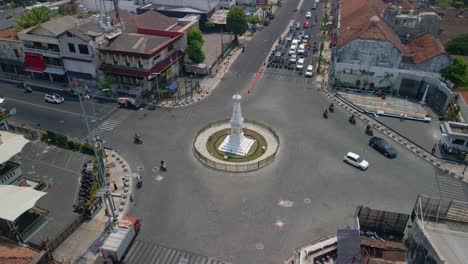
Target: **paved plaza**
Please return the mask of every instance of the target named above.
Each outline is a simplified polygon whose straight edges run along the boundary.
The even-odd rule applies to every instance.
[[[407,100],[407,99],[388,96],[384,99],[375,95],[370,94],[366,93],[344,92],[339,92],[339,95],[364,110],[374,112],[401,115],[406,115],[420,118],[424,118],[426,114],[431,114],[431,110],[417,102]]]

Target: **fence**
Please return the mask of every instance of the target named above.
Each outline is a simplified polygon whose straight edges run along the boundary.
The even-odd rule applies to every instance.
[[[229,119],[225,119],[220,121],[211,122],[200,129],[195,136],[192,144],[195,155],[202,161],[207,165],[213,168],[224,171],[235,172],[245,172],[257,170],[264,167],[270,163],[274,160],[278,152],[280,142],[279,137],[273,129],[266,125],[257,121],[244,119],[244,122],[251,124],[255,126],[259,126],[268,131],[274,136],[278,143],[278,145],[273,154],[269,156],[254,163],[246,163],[248,164],[237,163],[217,162],[204,156],[196,149],[195,145],[195,141],[202,132],[212,127],[227,123],[231,120]]]
[[[83,223],[85,219],[83,215],[79,215],[71,224],[64,229],[61,233],[48,243],[49,244],[47,246],[51,253],[53,251],[65,240]]]

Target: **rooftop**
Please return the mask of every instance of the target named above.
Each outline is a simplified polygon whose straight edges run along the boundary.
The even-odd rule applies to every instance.
[[[157,4],[151,4],[151,3],[144,6],[140,7],[140,9],[146,10],[153,9],[159,11],[167,11],[184,13],[191,14],[204,14],[209,12],[211,10],[202,10],[190,7],[182,7],[168,6]]]
[[[25,145],[29,142],[28,140],[24,138],[24,136],[4,131],[0,131],[0,164],[4,163],[11,159],[14,156],[21,152],[21,151]]]
[[[173,27],[178,24],[178,19],[167,16],[153,10],[149,10],[144,13],[140,15],[124,15],[126,20],[125,25],[125,32],[132,33],[137,33],[137,28],[148,28],[160,30],[169,30]]]
[[[380,41],[388,41],[394,45],[398,49],[403,50],[403,48],[399,38],[392,28],[385,22],[381,16],[385,7],[385,3],[381,0],[349,0],[347,1],[342,1],[342,8],[341,12],[338,45],[343,46],[356,39],[364,39]]]
[[[5,264],[27,264],[31,263],[33,259],[34,259],[40,255],[40,253],[28,247],[18,245],[15,243],[8,241],[4,239],[0,238],[0,263]]]
[[[0,33],[0,40],[11,41],[18,41],[18,38],[17,33],[14,29],[10,28],[11,29],[1,30]]]
[[[69,32],[75,35],[85,41],[89,41],[93,39],[93,37],[96,37],[101,35],[107,33],[107,31],[98,25],[98,24],[95,20],[96,17],[93,17],[93,19],[89,21],[79,25],[73,27],[67,30]]]
[[[0,203],[0,218],[9,221],[13,222],[24,213],[34,207],[36,202],[43,196],[46,194],[45,192],[37,191],[30,187],[21,187],[10,185],[0,185],[0,201],[10,201],[7,203]]]
[[[140,34],[132,33],[123,33],[114,39],[107,47],[103,48],[105,50],[110,50],[127,52],[142,53],[149,53],[167,41],[171,40],[171,37],[156,36]]]
[[[62,16],[53,19],[49,21],[30,28],[24,30],[19,33],[36,35],[48,37],[56,37],[60,35],[66,31],[78,25],[79,21],[78,19],[72,16]]]
[[[407,56],[411,57],[414,63],[421,63],[442,54],[446,54],[445,50],[442,44],[428,32],[417,37],[412,39],[405,45],[406,51]]]
[[[25,9],[22,7],[17,7],[19,8],[10,9],[0,10],[0,30],[3,30],[11,28],[16,26],[16,24],[15,20],[17,19],[24,13]]]

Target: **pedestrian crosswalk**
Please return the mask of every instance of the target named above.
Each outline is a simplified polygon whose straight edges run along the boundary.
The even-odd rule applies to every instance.
[[[464,185],[465,183],[457,179],[452,176],[446,174],[442,174],[437,176],[437,179],[441,198],[443,199],[452,200],[463,201],[467,201],[465,196],[464,189]]]
[[[112,113],[111,116],[101,123],[96,127],[88,134],[86,138],[90,141],[92,138],[96,138],[98,137],[102,139],[106,136],[106,134],[110,132],[124,120],[129,116],[131,112],[127,110],[122,109],[118,109]]]
[[[260,78],[261,79],[280,81],[291,83],[302,84],[306,84],[311,82],[311,79],[296,75],[288,74],[280,74],[274,73],[264,72]]]
[[[281,81],[285,82],[305,85],[306,84],[311,83],[311,79],[303,77],[298,75],[294,72],[291,73],[287,71],[283,73],[270,72],[266,71],[258,75],[258,79]],[[240,78],[245,79],[252,80],[257,77],[257,72],[238,72],[228,71],[223,77],[229,79],[236,78]]]
[[[127,255],[124,260],[124,263],[131,264],[135,263],[136,264],[144,263],[151,264],[211,264],[228,264],[227,262],[204,256],[180,250],[168,248],[166,247],[149,242],[147,242],[136,240],[133,244]]]

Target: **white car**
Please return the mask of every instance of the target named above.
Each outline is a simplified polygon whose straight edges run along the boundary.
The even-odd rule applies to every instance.
[[[300,55],[302,55],[306,53],[305,49],[305,45],[304,44],[300,44],[302,45],[299,45],[297,53]]]
[[[305,76],[306,77],[312,77],[313,75],[313,67],[312,65],[308,65],[306,69]]]
[[[306,14],[306,19],[310,19],[311,17],[311,13],[309,10]]]
[[[368,169],[369,165],[369,163],[361,157],[358,155],[352,152],[348,152],[344,157],[343,161],[362,170],[364,170]]]
[[[51,103],[59,104],[63,102],[64,102],[64,98],[61,96],[57,94],[46,94],[45,97],[45,101]]]
[[[297,46],[298,45],[291,45],[290,49],[289,50],[289,55],[296,54]]]
[[[294,63],[296,63],[297,59],[297,55],[296,54],[292,54],[289,60],[289,62]]]
[[[296,46],[300,44],[300,40],[298,39],[293,39],[291,45],[295,45]]]
[[[296,69],[297,70],[302,70],[304,66],[304,58],[300,58],[297,60]]]

